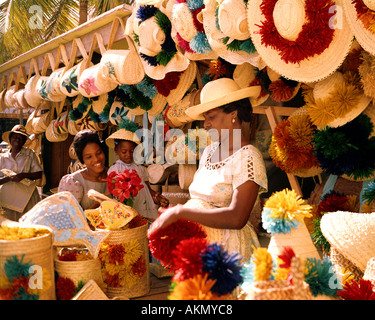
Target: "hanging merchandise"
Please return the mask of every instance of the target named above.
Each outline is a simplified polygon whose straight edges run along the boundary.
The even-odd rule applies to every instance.
[[[360,76],[361,85],[362,85],[365,95],[373,99],[375,99],[375,57],[369,53],[365,51],[363,51],[361,55],[361,63],[358,69]]]
[[[239,65],[246,62],[257,68],[263,69],[266,66],[257,52],[249,33],[246,11],[248,5],[247,1],[239,0],[227,0],[223,1],[211,0],[205,3],[205,8],[200,12],[203,16],[203,23],[205,32],[207,36],[209,43],[215,52],[222,58],[232,64]],[[202,18],[199,14],[197,18]]]
[[[334,6],[343,8],[343,0],[257,0],[249,2],[247,10],[249,30],[256,49],[266,64],[276,72],[288,79],[308,83],[317,81],[325,78],[332,74],[343,62],[350,49],[353,38],[353,34],[344,15],[340,15],[339,19],[335,15],[335,11],[330,8]]]
[[[343,2],[345,15],[348,21],[349,26],[355,37],[363,48],[368,52],[373,55],[375,55],[375,39],[374,41],[375,33],[375,2],[372,0],[344,0]]]
[[[180,72],[186,70],[190,62],[182,53],[178,52],[175,44],[171,36],[171,21],[165,13],[167,12],[161,3],[153,5],[137,5],[133,12],[132,16],[127,19],[126,33],[133,38],[138,47],[139,52],[145,72],[152,79],[160,80],[164,78],[166,73],[175,71]]]

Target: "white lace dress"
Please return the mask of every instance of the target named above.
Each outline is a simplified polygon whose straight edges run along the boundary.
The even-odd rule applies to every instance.
[[[267,191],[267,180],[266,171],[262,156],[258,149],[251,145],[247,145],[238,150],[225,159],[219,162],[213,162],[212,156],[218,147],[219,143],[213,143],[204,150],[199,167],[189,188],[191,198],[186,205],[189,207],[202,207],[206,208],[227,207],[230,205],[232,199],[233,191],[246,181],[253,181],[259,185],[259,194]],[[250,258],[252,250],[252,246],[259,247],[259,242],[256,234],[249,220],[248,222],[241,230],[223,229],[219,229],[204,227],[211,242],[221,242],[229,252],[238,252],[246,261]]]

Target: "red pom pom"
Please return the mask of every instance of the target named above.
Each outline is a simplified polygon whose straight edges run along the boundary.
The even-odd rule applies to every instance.
[[[354,281],[349,281],[351,282],[345,284],[343,288],[343,290],[338,291],[338,296],[345,300],[375,300],[375,293],[373,290],[373,286],[370,280],[368,280],[360,279],[358,282]]]
[[[56,294],[58,299],[63,300],[69,300],[74,297],[75,293],[75,288],[76,290],[74,283],[71,279],[64,277],[59,277],[56,282]]]
[[[201,274],[202,272],[203,263],[201,258],[201,254],[204,253],[208,244],[208,240],[203,238],[194,238],[183,240],[177,245],[175,250],[173,250],[175,271],[174,280],[181,281],[191,278],[198,274]]]
[[[206,233],[198,223],[193,222],[181,219],[178,220],[178,221],[166,227],[167,228],[160,229],[152,233],[149,237],[149,247],[152,254],[156,259],[160,261],[163,266],[172,270],[175,270],[174,259],[173,251],[182,240],[189,239],[193,237],[200,238],[206,238]]]

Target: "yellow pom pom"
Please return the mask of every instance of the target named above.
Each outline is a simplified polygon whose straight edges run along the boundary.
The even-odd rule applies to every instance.
[[[256,248],[258,249],[254,249],[254,254],[253,252],[252,259],[253,261],[255,266],[254,275],[254,280],[257,281],[266,281],[270,280],[272,270],[273,266],[273,262],[272,258],[270,254],[266,248]]]

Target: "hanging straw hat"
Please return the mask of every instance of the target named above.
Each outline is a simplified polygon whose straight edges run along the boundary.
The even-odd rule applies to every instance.
[[[226,78],[219,78],[221,79],[214,80],[206,84],[203,88],[200,95],[200,99],[201,103],[187,109],[186,114],[191,118],[197,120],[204,120],[203,113],[204,113],[210,110],[232,102],[246,98],[258,97],[261,89],[260,86],[248,87],[241,89],[239,85],[232,79]]]
[[[79,94],[74,100],[72,104],[72,108],[69,113],[69,119],[73,121],[84,119],[88,114],[91,109],[92,105],[92,100]]]
[[[185,0],[179,1],[178,2],[171,0],[173,3],[171,15],[172,31],[172,37],[179,48],[189,60],[203,60],[207,59],[209,60],[218,58],[218,54],[212,50],[205,33],[202,20],[203,16],[200,13],[204,7],[203,1],[198,1],[192,5],[192,3]]]
[[[64,133],[61,134],[57,133],[56,126],[56,119],[51,121],[45,132],[46,139],[51,142],[59,142],[64,141],[68,138],[69,134],[68,132]]]
[[[347,212],[338,211],[329,213],[323,215],[320,226],[322,233],[329,243],[347,259],[350,261],[363,272],[365,271],[368,261],[375,256],[375,247],[372,235],[375,229],[375,213],[368,214]]]
[[[169,106],[166,111],[165,117],[166,121],[170,127],[174,128],[193,121],[193,119],[186,114],[186,110],[190,107],[194,105],[200,104],[200,90],[195,90],[188,94],[180,101],[177,104]]]
[[[79,94],[78,85],[79,80],[82,73],[86,66],[92,68],[93,64],[90,60],[89,64],[85,59],[79,63],[66,71],[61,77],[60,82],[60,89],[63,94],[69,97],[74,97],[78,95]]]
[[[267,0],[255,0],[248,3],[248,23],[251,36],[257,51],[268,66],[286,78],[302,82],[314,82],[325,78],[332,74],[343,62],[350,49],[353,35],[343,15],[337,25],[333,25],[335,16],[330,11],[333,4],[341,8],[343,0],[332,0],[332,6],[322,2],[318,2],[322,7],[317,9],[315,1],[307,0],[282,0],[271,2]]]
[[[13,96],[15,102],[16,108],[22,109],[26,109],[30,107],[27,102],[24,96],[25,92],[25,88],[17,90],[14,94],[14,98]]]
[[[226,0],[222,1],[212,0],[205,2],[205,7],[198,16],[199,21],[203,19],[204,29],[211,47],[220,57],[232,64],[239,65],[245,62],[249,63],[254,66],[262,69],[266,66],[256,51],[249,34],[246,12],[246,3],[242,0]]]
[[[30,106],[35,108],[39,105],[42,100],[41,96],[37,93],[36,88],[40,75],[33,75],[27,82],[25,86],[25,98],[27,102]]]
[[[1,91],[0,94],[0,111],[4,111],[6,107],[5,105],[4,98],[6,91],[6,89],[5,89]]]
[[[361,84],[362,84],[365,95],[373,99],[375,99],[375,57],[369,53],[365,51],[363,51],[361,55],[363,61],[362,62],[358,69],[361,79]]]
[[[301,177],[311,177],[320,174],[322,170],[316,157],[313,143],[314,139],[314,135],[316,128],[312,123],[304,107],[298,109],[287,119],[282,120],[276,127],[273,134],[269,149],[269,153],[274,163],[285,172]]]
[[[272,100],[279,102],[284,102],[289,101],[294,98],[297,94],[301,86],[301,82],[286,79],[276,72],[269,67],[266,67],[268,77],[271,82],[268,87],[268,91],[270,91],[270,96]]]
[[[320,259],[319,253],[313,243],[303,219],[310,216],[312,207],[310,205],[304,204],[304,200],[293,190],[286,189],[281,191],[273,193],[269,199],[265,203],[262,213],[262,220],[263,226],[271,235],[271,239],[268,246],[268,250],[275,260],[282,251],[284,247],[291,247],[294,251],[301,259],[312,258]]]
[[[25,148],[31,144],[31,140],[29,139],[29,135],[27,134],[26,129],[23,125],[17,124],[19,125],[16,125],[9,131],[4,132],[2,135],[2,139],[10,145],[9,136],[12,133],[17,133],[22,135],[26,137],[27,139],[24,145]]]
[[[263,74],[260,73],[265,72],[266,69],[260,70],[250,64],[246,62],[242,64],[237,66],[236,67],[233,73],[233,80],[242,88],[251,87],[255,87],[260,86],[261,90],[258,96],[251,98],[252,106],[257,106],[263,103],[268,99],[269,95],[267,91],[266,87],[268,87],[270,81],[269,81],[267,73]]]
[[[363,279],[371,281],[372,285],[375,286],[375,257],[372,257],[367,263],[366,269],[364,273]]]
[[[352,32],[353,32],[355,37],[362,47],[368,52],[373,55],[375,55],[375,2],[372,0],[364,0],[362,1],[344,1],[344,11],[348,22]]]
[[[305,97],[306,103],[305,107],[313,123],[319,128],[323,128],[327,126],[335,128],[343,125],[351,121],[364,111],[369,104],[371,100],[368,96],[366,96],[360,86],[359,76],[349,73],[342,74],[341,72],[337,71],[327,78],[317,83],[312,90],[305,91]]]
[[[11,85],[6,91],[4,95],[4,102],[5,108],[13,108],[14,106],[14,102],[13,98],[15,91],[15,85]]]
[[[141,59],[145,72],[150,78],[159,80],[164,78],[166,73],[174,71],[180,72],[186,70],[190,62],[183,54],[178,51],[174,42],[171,36],[171,23],[167,15],[163,13],[163,8],[158,4],[150,4],[148,5],[139,5],[134,9],[136,18],[126,22],[129,24],[127,34],[133,37],[133,39],[138,46]]]

